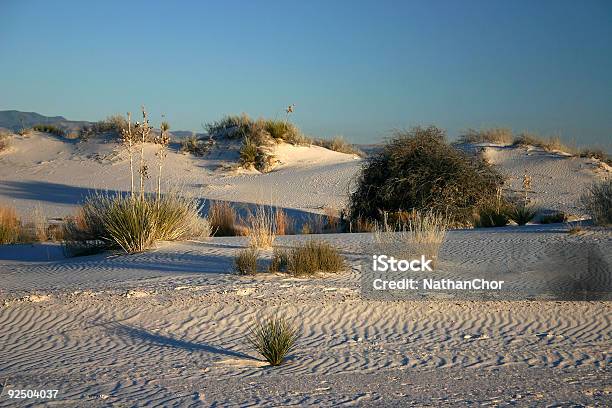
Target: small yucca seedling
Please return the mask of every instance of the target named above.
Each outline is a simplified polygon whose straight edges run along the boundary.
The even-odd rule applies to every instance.
[[[250,331],[247,337],[247,340],[251,346],[273,366],[280,366],[289,352],[293,350],[298,338],[298,331],[296,327],[283,317],[278,316],[269,317],[257,323]]]

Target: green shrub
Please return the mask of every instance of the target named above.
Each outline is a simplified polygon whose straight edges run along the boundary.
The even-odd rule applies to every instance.
[[[49,124],[40,124],[32,126],[34,127],[31,128],[36,131],[52,134],[59,137],[63,137],[66,135],[65,131],[56,126]]]
[[[480,129],[482,130],[469,129],[459,136],[458,141],[461,143],[488,143],[509,144],[513,142],[512,130],[505,128],[491,128],[489,129]]]
[[[251,247],[240,251],[234,260],[234,269],[237,274],[242,275],[257,275],[257,264],[259,252],[256,248]]]
[[[344,270],[346,266],[345,260],[333,246],[324,241],[308,241],[303,244],[285,251],[276,249],[270,266],[270,272],[285,272],[295,276],[312,275],[318,272],[338,272]]]
[[[224,117],[220,120],[206,124],[205,127],[209,135],[216,137],[225,137],[231,139],[243,139],[250,135],[250,128],[252,127],[253,123],[249,116],[243,113],[242,115],[229,115]]]
[[[585,194],[581,197],[581,201],[587,212],[591,217],[596,225],[612,225],[612,179],[609,179],[590,186]]]
[[[287,354],[294,349],[296,343],[298,338],[298,330],[283,317],[275,316],[259,321],[251,330],[247,337],[247,340],[251,346],[273,366],[278,366],[283,362]]]
[[[289,122],[277,120],[266,120],[264,123],[264,129],[275,141],[283,141],[288,143],[297,145],[310,144],[311,140],[302,134],[300,130],[296,126]]]
[[[371,220],[382,221],[383,213],[405,210],[431,210],[446,215],[451,224],[471,224],[473,212],[492,196],[496,194],[503,180],[500,174],[479,157],[472,157],[445,142],[445,132],[433,126],[428,128],[415,128],[408,132],[398,132],[392,140],[384,146],[381,152],[368,158],[358,179],[356,191],[350,196],[350,211],[352,219],[365,217]]]
[[[244,140],[239,153],[240,153],[239,164],[246,168],[250,168],[254,167],[258,159],[259,149],[257,145],[247,137]]]
[[[196,156],[201,156],[205,155],[208,151],[210,147],[210,143],[200,140],[195,136],[191,136],[181,141],[180,146],[180,151],[184,153],[188,153],[192,154]]]
[[[551,214],[542,216],[540,219],[540,223],[543,224],[559,223],[563,223],[567,221],[567,215],[563,212],[559,211]]]
[[[66,242],[67,251],[76,255],[83,251],[88,252],[98,249],[121,249],[127,253],[140,252],[150,248],[158,241],[171,241],[210,236],[210,227],[207,221],[199,216],[199,208],[196,201],[173,194],[162,195],[159,200],[151,196],[147,196],[143,199],[120,195],[95,194],[87,198],[81,210],[80,220],[67,223],[64,234]]]
[[[536,210],[530,207],[523,204],[515,204],[509,209],[508,214],[511,220],[518,224],[520,226],[526,225],[528,222],[532,221],[535,216],[537,212]]]

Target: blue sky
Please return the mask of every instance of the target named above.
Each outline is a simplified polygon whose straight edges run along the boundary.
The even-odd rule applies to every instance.
[[[137,110],[141,103],[147,104],[155,122],[164,113],[174,129],[199,130],[201,124],[229,113],[246,112],[252,116],[282,117],[285,105],[296,103],[293,119],[307,134],[326,137],[340,134],[356,142],[374,142],[383,139],[393,129],[431,123],[447,129],[451,138],[467,127],[501,126],[558,135],[577,144],[598,144],[609,149],[612,136],[612,1],[367,1],[220,1],[216,2],[176,1],[155,2],[13,1],[0,1],[0,109],[15,109],[96,121],[112,113]]]

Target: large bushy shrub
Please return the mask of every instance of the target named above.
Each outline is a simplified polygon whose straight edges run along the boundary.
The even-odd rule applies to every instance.
[[[383,214],[406,210],[431,210],[446,215],[451,223],[467,224],[471,222],[473,215],[481,205],[495,195],[503,182],[501,175],[480,158],[470,156],[445,142],[445,131],[432,126],[427,128],[417,127],[409,131],[397,132],[394,138],[384,146],[379,153],[368,158],[358,179],[356,190],[351,194],[350,201],[351,215],[353,219],[364,217],[369,219],[382,220]]]

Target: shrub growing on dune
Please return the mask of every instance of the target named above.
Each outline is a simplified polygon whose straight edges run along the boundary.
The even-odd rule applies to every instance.
[[[342,136],[336,136],[331,139],[317,139],[313,141],[313,144],[319,146],[335,151],[348,154],[352,154],[360,156],[365,156],[365,154],[354,146],[346,141]]]
[[[140,252],[150,248],[158,241],[172,241],[185,239],[206,237],[210,235],[210,226],[206,219],[199,217],[199,207],[196,201],[174,194],[163,195],[160,199],[146,194],[143,198],[119,195],[97,194],[88,197],[81,209],[80,215],[66,224],[64,235],[68,252],[77,255],[81,252],[89,252],[94,249],[121,249],[127,253]]]
[[[609,179],[590,186],[585,194],[581,197],[581,201],[587,212],[591,217],[596,225],[604,225],[602,226],[612,225],[612,179]]]
[[[490,128],[488,129],[480,129],[482,130],[469,129],[459,136],[458,142],[462,143],[487,143],[510,144],[513,142],[512,130],[505,128]]]
[[[58,127],[54,125],[46,124],[39,124],[33,126],[32,129],[36,131],[52,134],[59,137],[64,137],[66,134],[66,132]]]
[[[383,214],[406,210],[432,210],[446,215],[452,224],[471,224],[473,213],[491,197],[495,196],[503,181],[502,176],[479,157],[472,157],[445,142],[445,131],[433,126],[427,128],[418,127],[406,132],[398,132],[392,140],[384,146],[381,152],[368,158],[357,181],[357,188],[350,198],[350,211],[352,219],[364,217],[368,219],[382,221]]]
[[[517,204],[511,206],[508,211],[508,215],[510,219],[520,226],[526,225],[529,222],[533,220],[537,212],[535,209],[523,203]]]
[[[539,219],[541,224],[562,223],[566,222],[568,219],[567,215],[563,212],[562,211],[559,211],[543,216]]]
[[[239,227],[238,220],[238,216],[235,209],[227,202],[213,202],[210,206],[208,213],[208,218],[214,236],[231,236],[242,235],[242,228]]]
[[[297,328],[291,324],[285,317],[275,316],[269,317],[258,322],[250,331],[247,337],[248,343],[273,366],[277,366],[282,364],[287,354],[293,350],[299,336]]]
[[[6,207],[2,206],[0,209],[0,244],[10,244],[18,242],[19,239],[21,223],[14,207]]]

